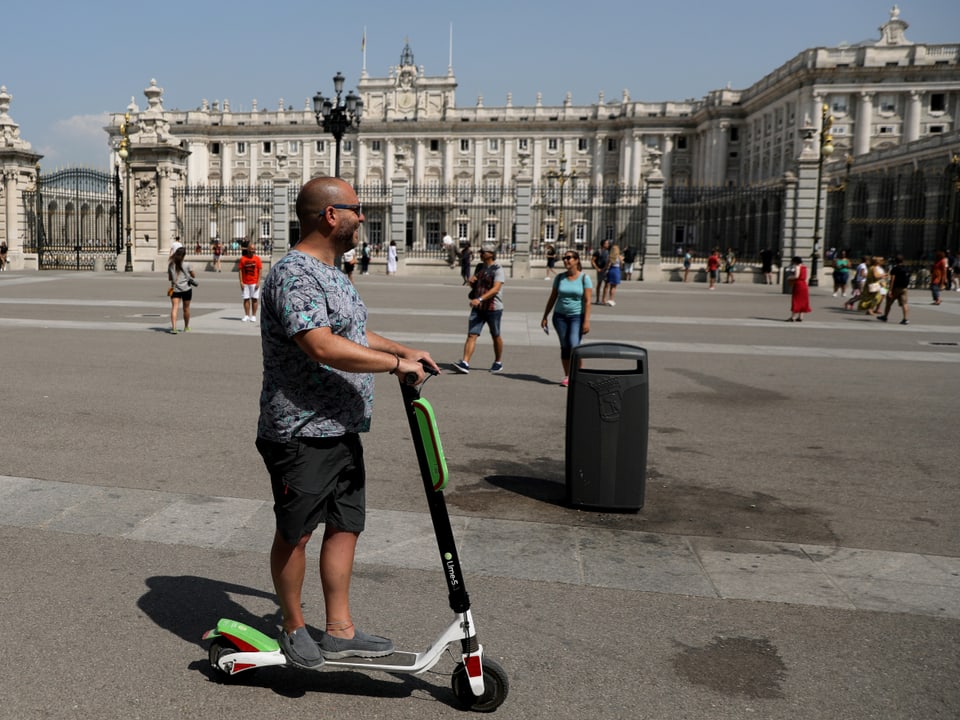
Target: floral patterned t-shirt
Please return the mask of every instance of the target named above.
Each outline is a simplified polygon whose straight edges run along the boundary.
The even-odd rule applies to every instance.
[[[332,437],[369,430],[372,411],[374,382],[372,373],[352,373],[332,368],[309,358],[293,339],[298,333],[315,328],[329,327],[332,332],[360,345],[367,346],[366,329],[367,311],[354,286],[341,271],[297,250],[293,250],[270,269],[261,292],[261,329],[263,372],[258,437],[283,443],[294,437]]]

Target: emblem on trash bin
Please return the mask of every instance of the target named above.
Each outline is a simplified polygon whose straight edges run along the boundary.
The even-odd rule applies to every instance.
[[[614,421],[618,420],[621,413],[622,403],[622,394],[619,380],[615,378],[606,378],[606,379],[590,382],[586,384],[598,394],[599,413],[602,421]]]

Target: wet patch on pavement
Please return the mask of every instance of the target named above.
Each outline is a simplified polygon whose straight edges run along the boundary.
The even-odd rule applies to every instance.
[[[779,699],[784,697],[782,686],[787,670],[776,647],[766,639],[716,636],[706,647],[687,647],[674,660],[674,666],[678,674],[690,682],[729,696],[742,696],[755,699]]]

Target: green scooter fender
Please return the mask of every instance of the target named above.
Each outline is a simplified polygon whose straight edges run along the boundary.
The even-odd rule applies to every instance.
[[[255,651],[264,652],[276,652],[281,648],[276,640],[253,628],[238,621],[222,618],[218,622],[215,629],[207,631],[203,636],[204,640],[216,637],[225,637],[237,646],[240,651],[249,652]]]

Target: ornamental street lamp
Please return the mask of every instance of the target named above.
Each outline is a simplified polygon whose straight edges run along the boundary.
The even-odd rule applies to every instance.
[[[317,123],[323,131],[333,135],[336,143],[335,168],[335,176],[340,177],[341,159],[341,142],[344,134],[354,128],[359,128],[363,111],[363,100],[351,90],[345,98],[345,102],[340,102],[345,79],[339,70],[333,78],[336,95],[335,99],[326,98],[319,91],[313,98],[313,106]]]
[[[126,199],[126,213],[125,236],[126,258],[124,272],[133,272],[131,225],[130,177],[131,173],[129,154],[129,132],[130,114],[125,112],[124,119],[119,128],[121,139],[118,151],[118,155],[125,165],[126,187],[124,194]]]
[[[560,160],[560,166],[559,170],[552,169],[546,173],[545,177],[551,185],[555,182],[559,182],[559,219],[557,241],[561,247],[565,241],[564,220],[564,185],[568,180],[575,184],[577,176],[575,170],[567,174],[566,169],[567,162],[564,154]]]
[[[829,108],[828,104],[823,104],[821,110],[821,127],[819,145],[819,153],[815,208],[813,248],[809,286],[819,286],[818,271],[818,263],[821,237],[820,218],[822,187],[822,175],[824,161],[834,152],[833,139],[830,133],[834,119],[829,113]]]

